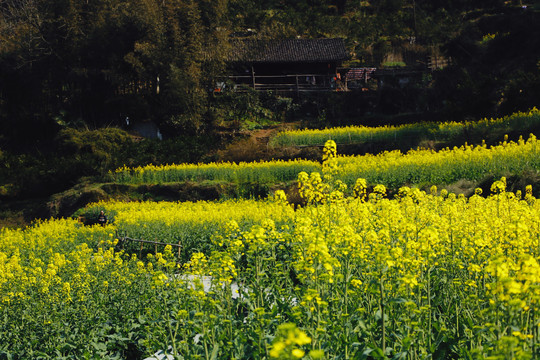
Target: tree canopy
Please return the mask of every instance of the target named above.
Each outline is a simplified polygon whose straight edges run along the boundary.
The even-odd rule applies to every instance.
[[[169,134],[201,133],[212,128],[211,93],[215,77],[224,74],[230,38],[246,32],[258,38],[306,38],[343,37],[352,55],[352,63],[363,66],[376,66],[384,53],[404,44],[413,44],[416,48],[437,47],[454,56],[461,67],[463,82],[469,76],[474,83],[478,78],[477,90],[490,85],[490,73],[475,65],[479,60],[485,64],[499,56],[501,47],[493,44],[521,44],[520,40],[536,33],[537,12],[518,13],[525,2],[496,0],[380,0],[362,1],[340,0],[196,0],[3,0],[0,5],[0,118],[1,124],[0,137],[33,143],[38,139],[52,139],[60,128],[82,126],[92,128],[121,123],[125,118],[154,120]],[[532,64],[516,78],[538,75],[538,59],[535,51],[527,51]],[[451,93],[449,104],[457,104],[469,95]],[[519,90],[516,85],[509,84],[504,96]],[[489,44],[481,39],[496,33],[496,40]],[[447,87],[457,87],[451,81],[437,81]],[[516,81],[514,77],[500,77],[501,81]],[[535,88],[535,82],[528,81],[530,89]],[[503,100],[512,111],[511,101]]]
[[[219,48],[218,43],[226,37],[226,0],[208,1],[180,0],[165,1],[145,0],[99,0],[95,1],[67,0],[52,1],[42,0],[6,0],[0,6],[0,92],[3,128],[14,135],[23,130],[27,135],[34,128],[36,136],[55,131],[58,125],[81,123],[92,126],[101,126],[115,123],[127,116],[134,118],[149,117],[178,130],[185,117],[192,120],[191,127],[199,128],[204,126],[201,111],[204,107],[208,82],[213,73],[219,70],[223,56],[208,56],[207,49]]]

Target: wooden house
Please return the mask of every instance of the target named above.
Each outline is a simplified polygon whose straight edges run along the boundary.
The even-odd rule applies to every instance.
[[[229,58],[229,64],[232,74],[229,78],[237,90],[241,84],[257,90],[304,91],[325,91],[338,90],[340,85],[340,76],[336,69],[349,57],[342,39],[293,39],[271,40],[240,39],[231,41],[231,52]]]

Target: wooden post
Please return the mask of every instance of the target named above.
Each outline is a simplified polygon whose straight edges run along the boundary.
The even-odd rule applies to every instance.
[[[142,252],[143,244],[141,241],[140,246],[139,257],[142,261]]]
[[[298,97],[299,94],[299,83],[298,74],[295,75],[296,85],[296,91]]]
[[[252,80],[253,89],[256,90],[256,84],[255,75],[254,68],[255,67],[251,66],[251,70]]]

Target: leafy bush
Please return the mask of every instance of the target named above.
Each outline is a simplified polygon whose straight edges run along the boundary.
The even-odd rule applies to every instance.
[[[115,166],[119,166],[118,161],[125,148],[132,144],[132,140],[128,133],[118,128],[105,128],[94,130],[79,130],[71,128],[67,128],[60,131],[57,137],[59,156],[64,157],[76,162],[82,167],[82,175],[94,175],[97,173],[102,174],[106,173],[108,169]]]
[[[400,61],[391,61],[387,62],[384,62],[382,65],[382,67],[390,68],[393,67],[405,67],[406,65],[404,62]]]

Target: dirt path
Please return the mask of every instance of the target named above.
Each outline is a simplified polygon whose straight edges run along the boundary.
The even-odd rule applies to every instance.
[[[288,123],[282,123],[278,125],[269,128],[253,130],[247,132],[251,138],[259,143],[267,145],[269,141],[272,136],[282,131],[290,130],[299,128],[300,124],[299,122],[292,122]]]

